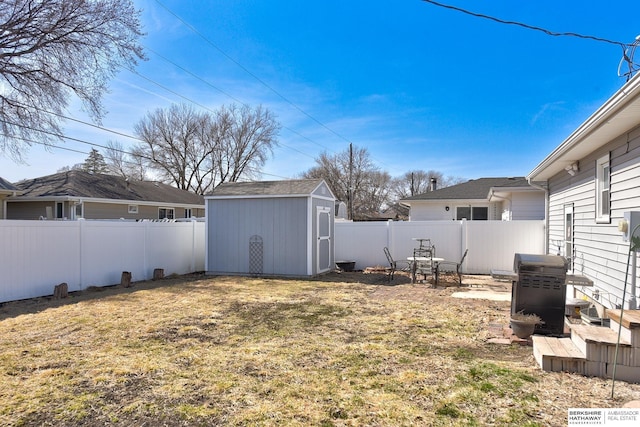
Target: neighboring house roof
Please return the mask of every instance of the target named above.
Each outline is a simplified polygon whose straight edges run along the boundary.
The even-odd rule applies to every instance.
[[[8,194],[12,194],[19,190],[15,186],[1,177],[0,178],[0,193]]]
[[[605,145],[620,135],[640,125],[640,73],[638,73],[630,80],[608,100],[568,137],[526,177],[531,181],[546,181],[556,174]]]
[[[15,199],[54,198],[66,197],[71,198],[119,200],[142,202],[151,202],[186,205],[204,205],[204,200],[202,196],[161,183],[153,181],[130,181],[118,176],[99,174],[94,174],[78,170],[74,170],[21,181],[14,184],[23,194]]]
[[[453,200],[488,200],[494,192],[499,192],[528,191],[535,188],[527,183],[526,177],[500,177],[496,178],[480,178],[455,185],[438,189],[410,197],[401,200],[401,202],[409,204],[414,201],[430,201]]]
[[[298,196],[307,196],[313,193],[325,181],[321,179],[303,179],[299,180],[267,181],[222,183],[215,188],[212,193],[208,193],[207,197],[236,196]]]

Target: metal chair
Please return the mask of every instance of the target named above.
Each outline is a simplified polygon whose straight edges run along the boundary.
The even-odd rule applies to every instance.
[[[393,280],[395,271],[399,270],[402,271],[407,271],[411,268],[408,261],[398,261],[394,260],[388,248],[389,247],[384,247],[384,252],[387,259],[390,265],[387,269],[388,271],[388,281],[390,282]],[[398,262],[407,264],[405,268],[398,268]]]
[[[468,249],[466,249],[460,261],[459,262],[453,261],[442,261],[438,263],[435,267],[435,279],[437,284],[439,274],[443,266],[448,267],[455,267],[456,273],[458,276],[458,286],[462,286],[462,273],[461,268],[468,253]],[[450,270],[444,269],[448,272]]]

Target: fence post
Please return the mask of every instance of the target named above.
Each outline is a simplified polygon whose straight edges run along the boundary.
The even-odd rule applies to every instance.
[[[78,224],[79,229],[78,234],[79,235],[78,242],[78,249],[79,253],[78,260],[78,270],[79,284],[80,290],[83,290],[85,286],[85,280],[84,276],[85,266],[84,268],[85,259],[83,247],[84,245],[84,232],[85,220],[82,218],[75,220]]]
[[[192,231],[191,236],[192,248],[190,264],[190,269],[189,273],[191,273],[195,272],[196,268],[196,221],[193,219],[191,219],[191,229]]]

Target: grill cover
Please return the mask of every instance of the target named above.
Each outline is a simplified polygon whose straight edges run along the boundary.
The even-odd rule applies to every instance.
[[[559,336],[563,335],[564,329],[565,302],[566,296],[566,277],[567,263],[564,257],[552,255],[515,254],[514,261],[514,270],[518,276],[518,281],[513,283],[512,294],[512,305],[511,310],[512,314],[520,312],[527,314],[535,313],[540,316],[545,323],[536,327],[535,333],[547,335],[554,335]]]
[[[554,255],[517,254],[515,254],[514,261],[514,271],[519,274],[521,272],[535,272],[554,275],[566,276],[567,267],[568,267],[566,259],[560,256]]]

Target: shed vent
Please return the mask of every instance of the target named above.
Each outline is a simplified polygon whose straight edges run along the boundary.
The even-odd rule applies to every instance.
[[[249,247],[249,274],[263,274],[263,240],[261,236],[257,235],[250,236]]]

